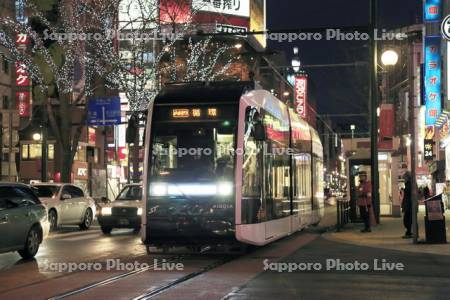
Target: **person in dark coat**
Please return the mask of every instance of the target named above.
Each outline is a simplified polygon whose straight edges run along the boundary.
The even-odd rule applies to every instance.
[[[412,195],[411,176],[409,172],[405,172],[404,177],[405,183],[404,194],[401,207],[402,207],[403,217],[403,223],[406,230],[405,235],[401,238],[412,238],[412,234],[411,230],[412,224]]]

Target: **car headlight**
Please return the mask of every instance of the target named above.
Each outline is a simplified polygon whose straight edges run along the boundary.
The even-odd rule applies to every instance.
[[[163,196],[167,195],[168,189],[167,184],[163,183],[155,183],[150,185],[150,195],[153,196]]]
[[[142,208],[138,208],[137,213],[137,215],[140,215],[138,216],[142,215]]]
[[[103,207],[101,210],[101,215],[111,215],[112,213],[112,208],[110,207]]]
[[[227,196],[231,195],[233,191],[233,187],[232,183],[228,182],[219,182],[217,185],[217,194],[220,196]]]

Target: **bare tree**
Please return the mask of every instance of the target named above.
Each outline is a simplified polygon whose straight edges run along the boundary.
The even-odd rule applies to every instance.
[[[10,55],[24,66],[33,80],[35,102],[39,102],[46,107],[50,124],[62,156],[58,168],[61,173],[61,181],[71,181],[71,170],[83,127],[86,123],[87,111],[86,99],[96,92],[123,92],[128,100],[132,111],[144,110],[157,94],[162,83],[160,78],[169,78],[173,81],[182,81],[212,80],[224,76],[232,58],[222,59],[229,49],[226,45],[209,37],[195,42],[189,36],[195,35],[199,29],[194,20],[195,12],[190,5],[191,0],[173,0],[167,1],[145,0],[48,0],[43,7],[38,7],[35,0],[24,0],[24,4],[30,20],[29,24],[23,24],[10,17],[0,19],[0,44],[8,49]],[[15,45],[15,33],[26,33],[32,42],[29,50],[23,51]],[[84,104],[85,109],[77,119],[74,111]],[[179,47],[187,43],[187,47]]]
[[[113,40],[108,35],[112,30],[119,0],[95,0],[91,1],[77,0],[47,1],[46,5],[39,7],[32,0],[24,0],[25,8],[29,16],[29,22],[25,24],[21,23],[10,17],[0,18],[0,44],[8,49],[9,55],[26,69],[33,81],[34,89],[34,100],[47,107],[47,112],[51,128],[55,136],[61,155],[60,165],[56,167],[61,171],[61,180],[67,182],[71,180],[71,173],[74,157],[86,118],[86,113],[81,114],[80,119],[76,119],[75,109],[81,104],[85,104],[87,97],[91,96],[101,83],[95,78],[101,78],[110,71],[108,58],[114,56]],[[31,39],[31,47],[24,51],[15,46],[15,33],[24,33]],[[57,99],[53,103],[48,99]],[[74,128],[75,119],[77,123]]]

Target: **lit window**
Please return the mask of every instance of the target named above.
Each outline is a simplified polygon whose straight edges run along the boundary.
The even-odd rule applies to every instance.
[[[217,116],[217,109],[215,108],[209,108],[208,111],[208,116],[215,117]]]
[[[200,117],[201,115],[201,110],[199,109],[192,109],[192,116],[195,117]]]
[[[22,146],[22,159],[24,160],[28,159],[29,155],[29,149],[27,144],[23,145]]]
[[[53,160],[54,158],[54,144],[48,144],[48,158],[49,160]]]
[[[36,159],[41,157],[42,149],[42,145],[40,144],[30,144],[29,147],[29,159]]]

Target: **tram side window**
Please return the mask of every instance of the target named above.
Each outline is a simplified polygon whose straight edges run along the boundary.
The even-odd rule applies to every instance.
[[[265,144],[264,158],[265,164],[264,168],[266,173],[265,178],[266,203],[267,207],[267,219],[278,219],[290,215],[290,161],[288,152],[289,142],[289,127],[287,123],[279,119],[267,112],[264,112],[264,123],[266,130],[267,140]]]
[[[255,110],[249,107],[246,113],[246,126],[245,130],[246,134],[244,140],[244,149],[242,175],[243,180],[242,185],[242,222],[248,224],[258,223],[263,221],[265,217],[265,206],[262,201],[261,192],[261,177],[262,167],[260,164],[260,143],[255,140],[252,133],[253,119],[255,115]]]
[[[323,192],[324,188],[323,184],[323,180],[321,180],[323,175],[323,163],[322,159],[318,157],[314,157],[313,159],[314,165],[314,178],[317,179],[313,181],[314,186],[314,194],[313,209],[317,209],[324,205],[320,202],[322,202],[323,198]]]
[[[311,158],[310,154],[301,153],[294,156],[294,161],[295,165],[294,172],[294,180],[295,184],[294,191],[294,198],[297,203],[298,201],[298,209],[301,211],[309,211],[311,208],[311,199],[312,195],[311,184]]]

